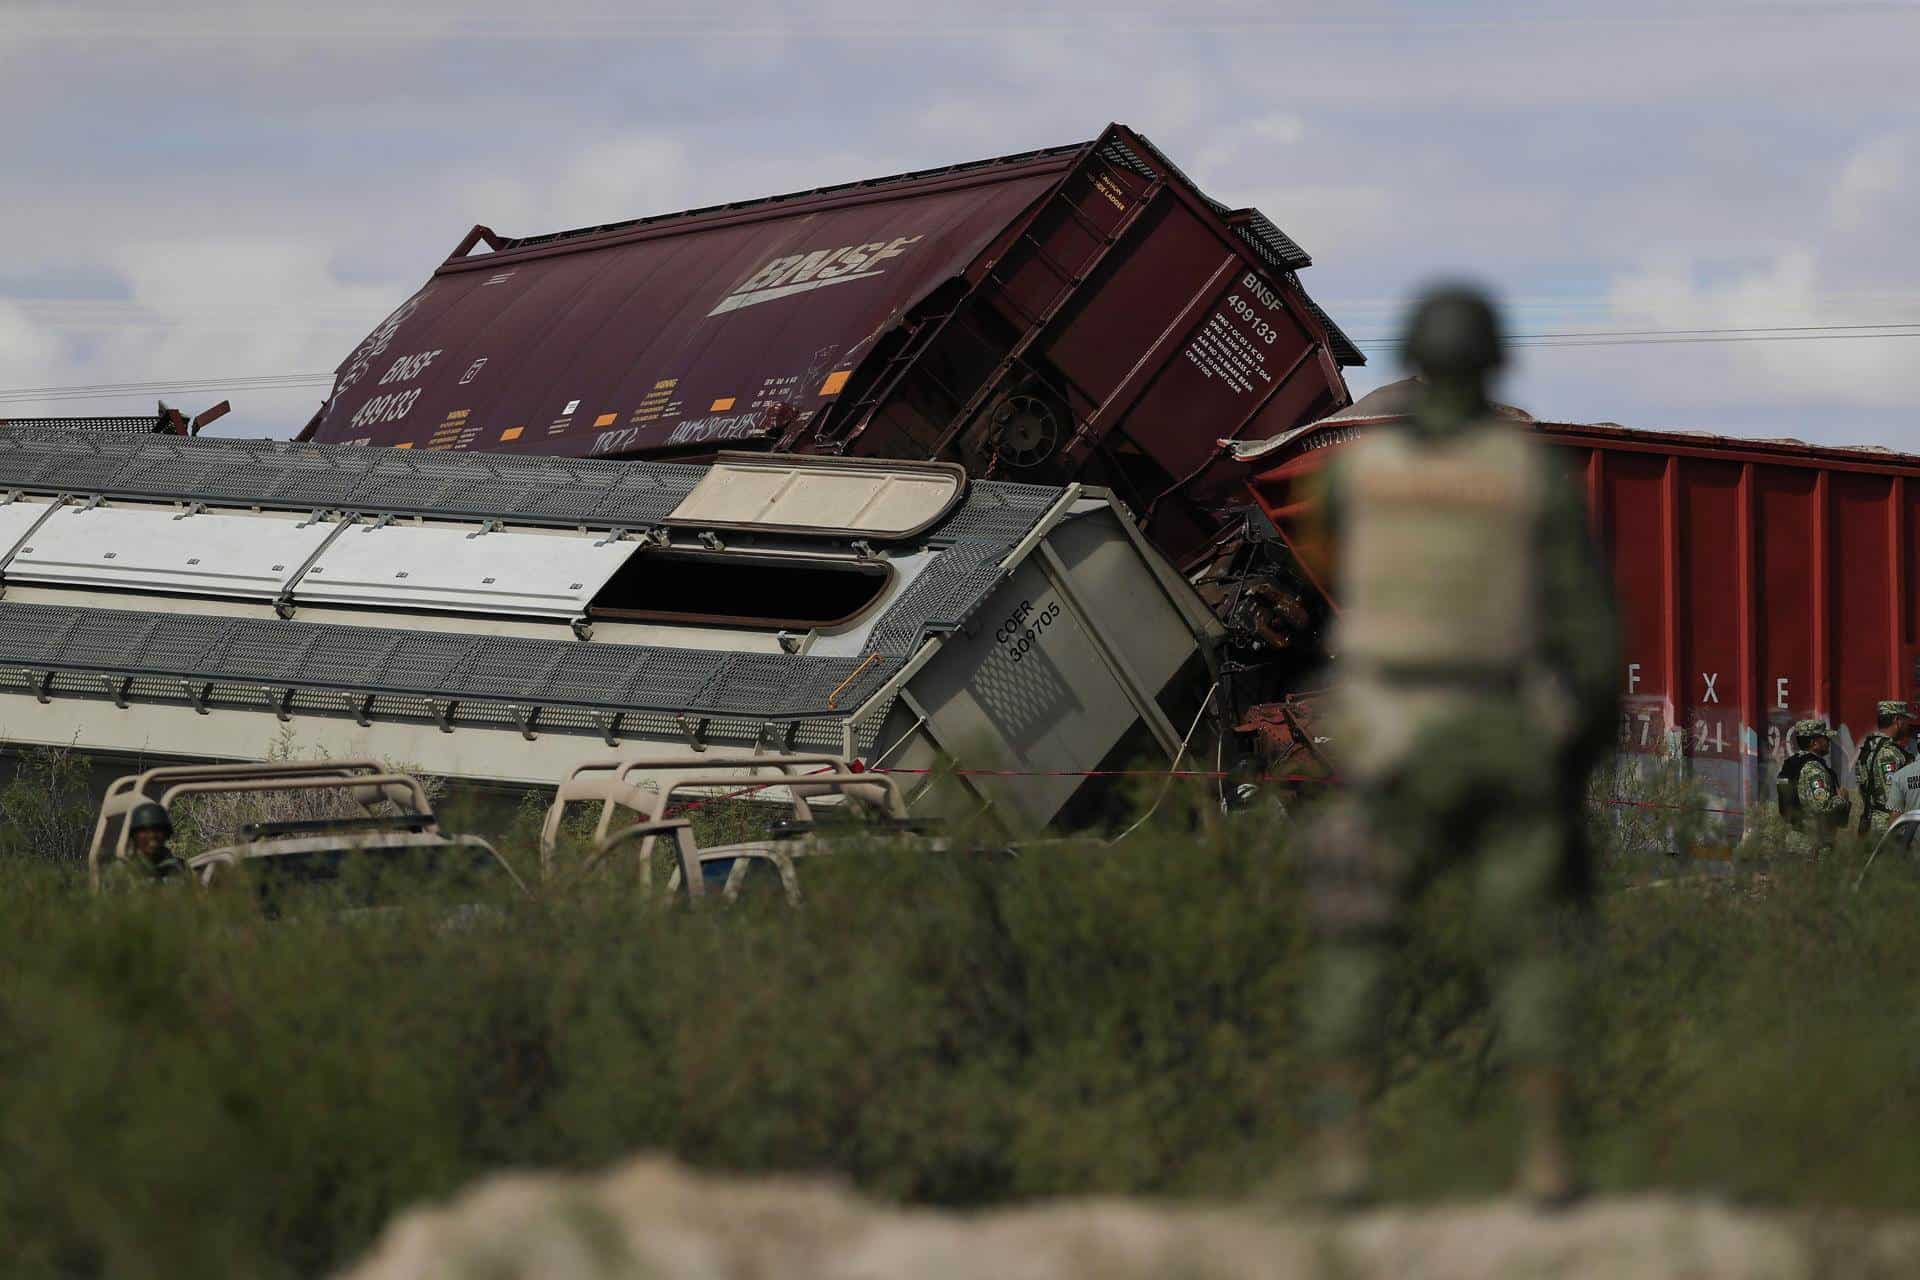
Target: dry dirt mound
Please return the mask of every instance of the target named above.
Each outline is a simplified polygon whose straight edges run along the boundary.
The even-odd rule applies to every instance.
[[[645,1158],[598,1178],[500,1177],[444,1206],[410,1212],[395,1223],[350,1280],[774,1280],[914,1280],[1214,1277],[1465,1280],[1486,1277],[1682,1277],[1695,1280],[1920,1275],[1920,1227],[1823,1222],[1802,1216],[1745,1211],[1704,1201],[1652,1197],[1596,1201],[1573,1211],[1543,1215],[1508,1201],[1324,1217],[1271,1205],[1199,1208],[1138,1201],[1089,1200],[974,1215],[879,1207],[821,1180],[729,1180],[690,1173],[665,1160]]]

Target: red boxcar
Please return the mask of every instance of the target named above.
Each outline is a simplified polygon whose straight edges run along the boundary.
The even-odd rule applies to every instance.
[[[613,457],[697,458],[740,447],[962,461],[976,476],[1108,484],[1144,516],[1159,547],[1181,561],[1213,531],[1208,512],[1240,487],[1245,470],[1221,454],[1219,439],[1260,440],[1350,403],[1340,368],[1364,359],[1301,288],[1296,273],[1312,260],[1256,209],[1231,209],[1207,197],[1143,137],[1117,124],[1085,144],[578,231],[513,239],[476,226],[428,281],[339,366],[332,395],[302,435],[320,442]]]
[[[1850,767],[1855,742],[1871,730],[1876,700],[1916,697],[1916,657],[1920,655],[1920,482],[1920,458],[1869,448],[1816,447],[1792,440],[1757,440],[1524,420],[1554,448],[1586,496],[1592,528],[1612,567],[1623,623],[1622,745],[1632,752],[1681,754],[1733,806],[1770,796],[1770,780],[1793,720],[1821,715],[1837,722],[1839,762]],[[1388,386],[1345,411],[1248,452],[1256,499],[1284,534],[1301,514],[1299,481],[1359,431],[1397,421],[1398,389]]]

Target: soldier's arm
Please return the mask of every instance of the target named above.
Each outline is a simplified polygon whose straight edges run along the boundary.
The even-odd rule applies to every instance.
[[[1860,771],[1860,804],[1882,808],[1893,808],[1893,773],[1899,772],[1899,758],[1883,746],[1877,750]]]
[[[1810,766],[1801,771],[1799,787],[1801,805],[1808,813],[1823,814],[1839,811],[1844,805],[1844,792],[1830,783],[1824,770]]]

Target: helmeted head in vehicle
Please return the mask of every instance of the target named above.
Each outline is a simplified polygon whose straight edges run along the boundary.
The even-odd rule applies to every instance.
[[[1504,339],[1498,312],[1484,291],[1461,283],[1434,287],[1422,295],[1410,315],[1403,341],[1403,357],[1424,384],[1414,425],[1430,433],[1445,434],[1493,411],[1487,388],[1504,361]]]
[[[1791,732],[1792,743],[1796,748],[1824,755],[1829,748],[1832,732],[1830,725],[1823,719],[1802,719],[1794,725]]]
[[[129,840],[136,852],[148,857],[153,857],[164,851],[173,833],[173,825],[166,809],[157,803],[146,802],[135,807],[128,819]]]

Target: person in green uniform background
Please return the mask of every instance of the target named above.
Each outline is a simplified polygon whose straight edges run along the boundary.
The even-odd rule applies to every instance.
[[[131,847],[128,855],[110,870],[114,878],[122,883],[159,883],[186,878],[190,873],[186,865],[171,849],[173,826],[167,811],[160,804],[145,802],[135,807],[128,818],[128,842]]]
[[[1839,832],[1845,828],[1852,802],[1847,790],[1841,786],[1829,759],[1833,729],[1822,719],[1803,719],[1794,725],[1789,739],[1796,751],[1785,760],[1775,785],[1780,812],[1790,828],[1785,845],[1790,852],[1817,858],[1831,852]]]
[[[1876,704],[1876,731],[1863,740],[1855,758],[1855,777],[1861,805],[1857,831],[1870,840],[1875,840],[1886,831],[1900,811],[1892,792],[1891,781],[1897,772],[1913,762],[1912,744],[1915,726],[1908,703],[1902,700],[1884,700]]]

